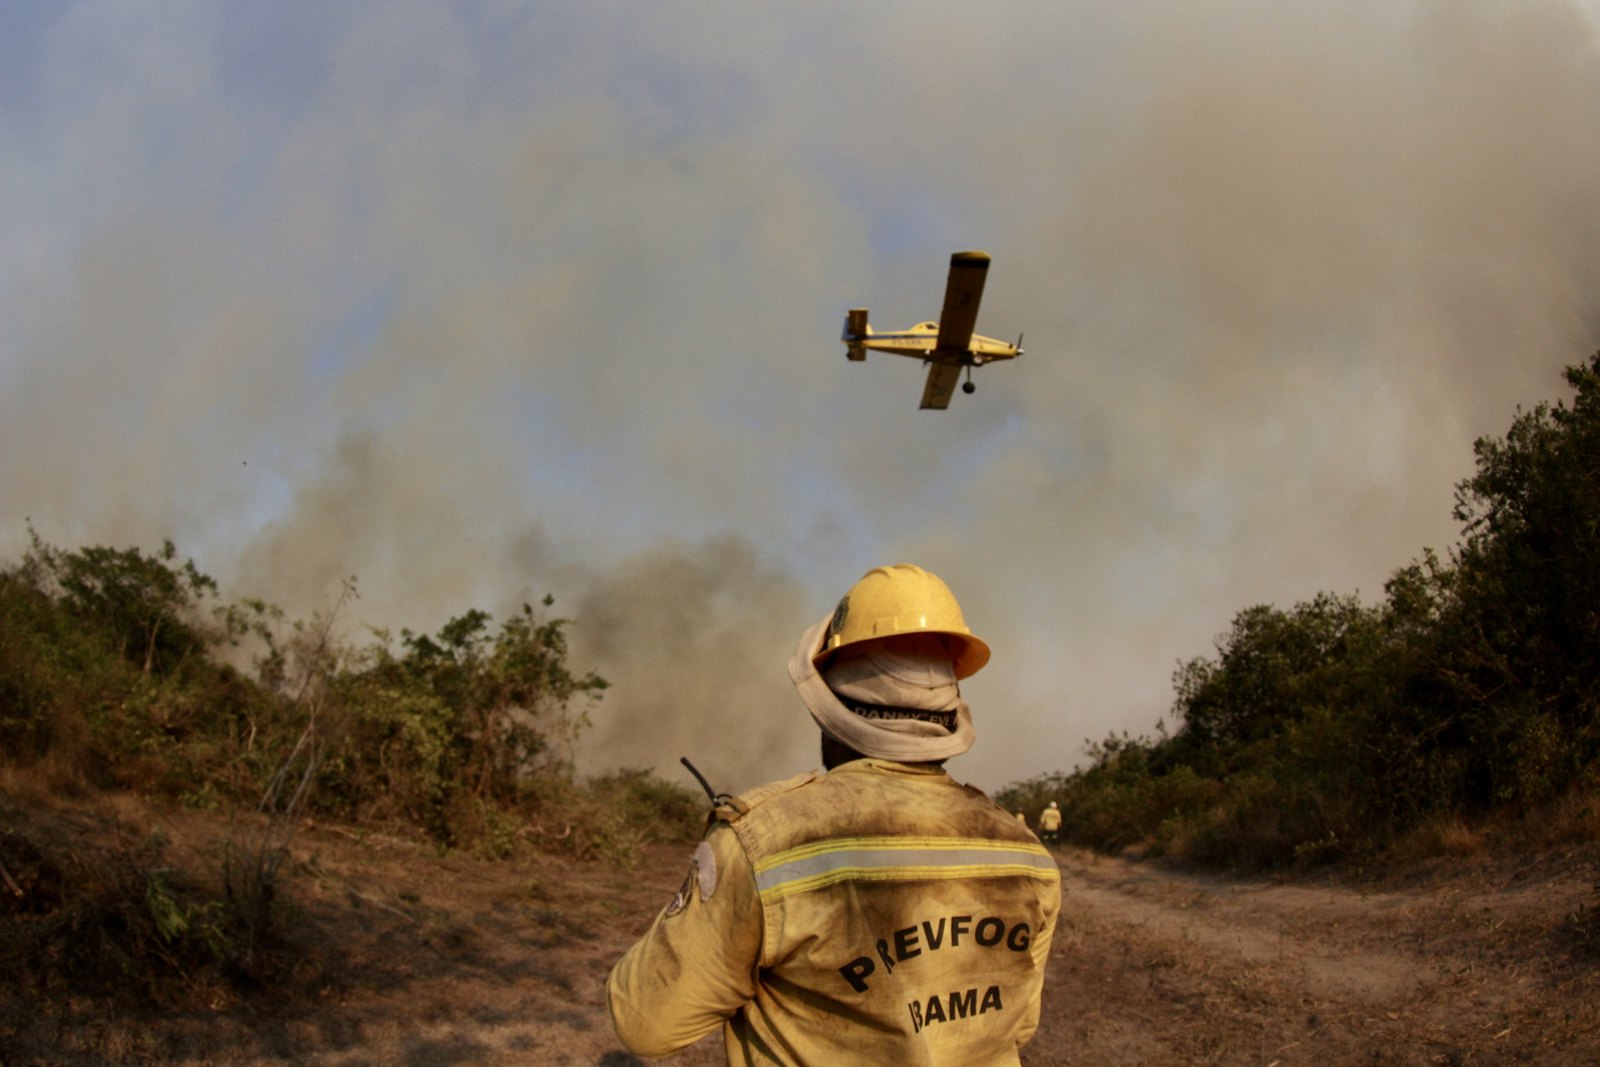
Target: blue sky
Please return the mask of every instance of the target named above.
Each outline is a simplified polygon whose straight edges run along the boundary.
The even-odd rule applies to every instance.
[[[782,673],[793,640],[871,565],[911,559],[947,577],[996,657],[967,687],[980,741],[953,770],[988,787],[1074,763],[1085,738],[1151,729],[1171,704],[1170,674],[1252,603],[1293,604],[1323,590],[1379,596],[1384,578],[1427,547],[1452,543],[1451,486],[1471,471],[1473,438],[1504,431],[1516,407],[1561,395],[1560,369],[1595,348],[1600,257],[1600,58],[1588,9],[1558,2],[989,4],[397,3],[8,3],[0,12],[0,486],[0,553],[20,553],[28,520],[53,544],[177,544],[235,596],[264,596],[303,616],[332,604],[344,576],[360,578],[359,621],[429,630],[472,606],[502,614],[549,592],[571,620],[574,656],[613,680],[584,749],[589,766],[699,764],[733,787],[792,772],[813,761],[814,735]],[[944,414],[917,411],[922,369],[887,356],[850,365],[837,339],[845,308],[866,305],[880,327],[936,316],[949,253],[970,247],[994,255],[979,331],[1028,338],[1024,360],[986,369]]]

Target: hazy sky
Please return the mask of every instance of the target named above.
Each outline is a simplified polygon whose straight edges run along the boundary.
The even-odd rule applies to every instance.
[[[360,579],[353,622],[428,630],[475,606],[502,615],[549,592],[570,624],[574,663],[612,680],[585,744],[586,767],[655,765],[676,779],[684,753],[729,789],[811,767],[816,735],[783,673],[796,637],[871,565],[913,560],[946,577],[995,658],[967,687],[979,741],[951,770],[988,788],[1075,763],[1085,738],[1151,730],[1172,703],[1170,675],[1255,602],[1288,607],[1325,589],[1376,600],[1393,569],[1456,540],[1452,486],[1472,471],[1472,439],[1504,432],[1518,407],[1566,395],[1558,373],[1600,345],[1600,53],[1591,12],[1579,4],[1490,2],[812,3],[52,2],[0,4],[0,557],[18,558],[31,524],[52,545],[178,546],[235,597],[263,596],[301,617],[332,605],[345,575]],[[866,305],[881,329],[937,316],[950,252],[975,247],[994,256],[978,330],[1027,342],[1023,360],[984,369],[946,413],[918,411],[923,368],[888,355],[848,364],[838,338],[845,308]]]

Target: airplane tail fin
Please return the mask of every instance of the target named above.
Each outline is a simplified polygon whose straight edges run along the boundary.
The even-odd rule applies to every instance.
[[[860,343],[862,339],[871,336],[872,330],[868,322],[868,308],[853,308],[848,311],[841,340],[847,345],[847,358],[852,361],[864,361],[866,357],[865,347]]]

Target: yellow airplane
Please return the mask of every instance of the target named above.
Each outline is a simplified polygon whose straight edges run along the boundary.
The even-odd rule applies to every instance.
[[[991,256],[982,251],[969,251],[952,254],[941,320],[923,322],[903,331],[877,334],[868,323],[868,310],[860,307],[848,310],[841,340],[847,347],[848,360],[865,361],[867,349],[922,359],[929,367],[920,409],[947,409],[963,367],[968,372],[962,390],[971,395],[975,390],[970,371],[991,361],[1013,359],[1023,354],[1021,335],[1015,345],[973,333]]]

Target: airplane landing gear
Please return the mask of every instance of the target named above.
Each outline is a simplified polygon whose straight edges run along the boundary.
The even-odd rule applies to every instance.
[[[969,380],[962,384],[962,388],[963,392],[969,395],[975,393],[975,384]]]

